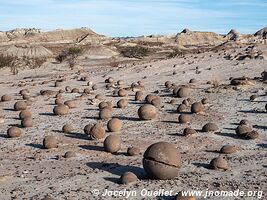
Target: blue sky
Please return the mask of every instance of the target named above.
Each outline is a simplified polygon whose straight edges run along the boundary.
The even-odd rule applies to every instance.
[[[186,27],[193,30],[206,31],[214,31],[220,33],[227,33],[232,27],[238,31],[244,33],[253,33],[267,25],[267,0],[0,0],[0,30],[4,31],[16,28],[28,28],[33,27],[40,28],[44,30],[52,30],[58,28],[65,28],[67,29],[81,27],[88,27],[98,33],[110,36],[134,36],[154,34],[170,34],[179,32]]]

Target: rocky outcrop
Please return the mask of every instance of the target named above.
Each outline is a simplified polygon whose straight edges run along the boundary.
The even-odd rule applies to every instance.
[[[42,33],[40,29],[31,28],[33,29],[17,29],[5,32],[0,32],[0,43],[6,43],[13,44],[11,43],[19,44],[28,43],[26,44],[33,43],[77,43],[81,42],[94,43],[99,43],[104,37],[97,34],[91,30],[87,28],[82,28],[69,30],[65,30],[59,29],[52,31],[43,32]]]

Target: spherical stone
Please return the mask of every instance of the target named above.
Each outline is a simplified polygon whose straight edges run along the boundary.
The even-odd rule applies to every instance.
[[[210,169],[220,170],[224,170],[224,171],[228,169],[229,168],[228,165],[227,161],[223,158],[222,157],[218,157],[213,159],[212,159],[209,165]]]
[[[141,91],[137,91],[135,94],[135,101],[141,101],[143,98],[143,92]]]
[[[72,158],[77,156],[75,152],[73,151],[67,151],[64,156],[66,158]]]
[[[45,136],[44,140],[43,141],[43,147],[46,149],[50,149],[59,147],[58,146],[58,141],[56,137],[54,136]]]
[[[25,117],[27,118],[23,118],[21,121],[21,126],[24,127],[32,127],[33,125],[33,121],[31,117]]]
[[[102,100],[104,100],[104,96],[101,94],[97,94],[95,97],[95,99]]]
[[[112,115],[111,111],[107,106],[105,109],[104,107],[101,111],[100,109],[99,116],[99,118],[102,119],[108,119],[112,117]]]
[[[84,94],[90,94],[91,93],[91,89],[89,88],[85,88],[83,91]]]
[[[80,92],[78,88],[73,88],[71,91],[71,93],[79,93]]]
[[[125,84],[123,80],[118,80],[117,83],[119,85],[124,85]]]
[[[210,123],[212,122],[205,124],[202,129],[203,132],[213,132],[219,130],[218,126],[214,123]]]
[[[158,98],[154,98],[151,103],[151,104],[157,108],[160,108],[161,106],[161,100],[158,96]]]
[[[121,130],[122,126],[122,121],[117,118],[112,118],[114,119],[109,120],[107,124],[107,127],[110,132],[119,132]]]
[[[145,102],[148,104],[151,104],[153,99],[158,98],[158,96],[152,94],[148,94],[145,98]]]
[[[12,100],[12,96],[6,94],[1,97],[1,101],[4,102],[11,101]]]
[[[179,106],[178,104],[177,111],[180,113],[185,112],[187,109],[186,105],[184,104],[180,104]]]
[[[250,101],[253,101],[259,96],[255,95],[251,95],[250,97]]]
[[[253,127],[250,121],[249,121],[245,119],[244,119],[240,121],[240,125],[245,125],[251,127],[252,130]]]
[[[101,102],[100,102],[98,106],[100,110],[101,109],[102,109],[108,106],[108,103],[104,101],[103,101]]]
[[[27,100],[31,98],[31,96],[27,94],[23,94],[25,95],[22,95],[23,100]]]
[[[105,134],[105,130],[102,124],[100,123],[96,123],[95,126],[94,124],[90,130],[89,135],[92,140],[98,140],[104,138]]]
[[[189,83],[196,83],[198,81],[194,78],[192,79],[191,80],[190,78]]]
[[[84,132],[86,135],[90,135],[90,132],[92,128],[94,125],[91,124],[87,124],[84,128]]]
[[[220,149],[220,153],[227,154],[231,154],[237,152],[237,147],[232,145],[225,145]]]
[[[7,135],[9,138],[13,138],[20,137],[22,133],[21,129],[20,129],[16,127],[10,127],[7,131]]]
[[[32,115],[30,111],[28,110],[22,110],[19,114],[19,118],[22,119],[28,117],[32,117]]]
[[[109,152],[110,153],[115,153],[119,151],[121,147],[121,140],[119,136],[117,135],[109,135],[109,137],[108,135],[104,141],[104,147],[105,151]]]
[[[181,192],[179,192],[175,198],[175,200],[196,200],[196,197],[192,196],[188,194],[184,194]]]
[[[247,133],[244,134],[246,135],[244,135],[246,139],[255,139],[259,137],[259,133],[257,131],[253,130]]]
[[[185,98],[182,102],[182,104],[184,104],[186,106],[190,106],[190,104],[188,100],[186,99]]]
[[[72,125],[70,124],[65,124],[62,128],[62,132],[65,133],[71,133],[74,129]]]
[[[185,128],[183,131],[183,135],[187,137],[187,136],[191,136],[196,134],[196,131],[194,129],[190,128]]]
[[[178,89],[177,94],[176,94],[178,98],[182,98],[187,97],[189,96],[191,92],[190,88],[186,87],[182,87]]]
[[[128,95],[128,94],[127,90],[123,89],[120,89],[118,92],[118,96],[120,97],[124,97]]]
[[[29,94],[31,92],[27,89],[24,89],[20,90],[19,94],[24,95],[25,94]]]
[[[150,120],[156,118],[157,114],[157,110],[154,106],[149,104],[146,104],[142,106],[138,109],[138,115],[140,119],[145,120]]]
[[[172,86],[172,85],[171,81],[166,81],[165,84],[164,84],[166,88],[171,88]]]
[[[53,112],[55,115],[65,115],[69,113],[69,107],[65,105],[58,105],[54,107]]]
[[[26,110],[27,109],[27,105],[25,101],[17,101],[14,105],[14,110],[17,111]]]
[[[63,99],[59,98],[55,99],[55,104],[58,105],[63,105],[64,103]]]
[[[252,131],[252,127],[245,125],[239,125],[236,129],[236,134],[241,136]]]
[[[203,98],[201,101],[202,104],[204,105],[208,103],[208,99],[207,98]]]
[[[133,173],[131,172],[126,172],[122,174],[120,178],[120,183],[123,184],[129,184],[137,182],[138,180],[137,176]]]
[[[129,147],[127,150],[127,155],[131,156],[135,156],[140,154],[140,148],[136,147]]]
[[[127,107],[128,105],[128,100],[126,99],[120,99],[117,103],[117,107],[119,108],[123,108],[123,109]]]
[[[174,106],[176,104],[176,100],[175,99],[171,99],[169,103]]]
[[[75,108],[76,108],[76,102],[73,100],[68,100],[64,102],[64,105],[68,106],[70,109]]]
[[[71,92],[71,90],[72,90],[70,86],[66,86],[65,89],[66,92]]]
[[[191,115],[187,114],[182,114],[180,115],[179,115],[178,119],[179,123],[189,123],[191,121],[192,117]]]
[[[191,112],[194,113],[200,113],[204,112],[204,107],[202,103],[198,102],[194,103],[193,103],[191,107]]]
[[[145,171],[150,178],[155,179],[171,179],[177,177],[179,173],[179,171],[181,164],[181,156],[180,154],[173,144],[166,142],[157,142],[159,143],[155,143],[148,147],[144,154],[143,161],[143,166]]]
[[[92,90],[97,90],[98,88],[99,87],[95,84],[93,85],[92,86]]]

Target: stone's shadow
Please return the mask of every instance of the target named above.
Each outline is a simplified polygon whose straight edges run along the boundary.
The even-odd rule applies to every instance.
[[[216,150],[205,150],[205,152],[212,153],[220,154],[220,151]]]
[[[3,108],[3,110],[8,111],[16,111],[14,109],[10,108]],[[19,112],[18,110],[17,112]]]
[[[53,113],[39,113],[39,115],[44,116],[58,116]]]
[[[127,172],[131,172],[133,173],[140,179],[145,177],[145,173],[143,169],[139,167],[126,165],[122,165],[117,163],[108,163],[94,162],[90,162],[86,164],[89,167],[93,169],[97,169],[105,171],[115,175],[121,176],[123,173]]]
[[[257,129],[260,129],[267,130],[267,126],[257,125],[252,126]]]
[[[92,145],[79,145],[79,147],[86,150],[99,151],[105,151],[104,147],[100,146]]]
[[[267,148],[267,143],[261,143],[259,144],[256,145],[263,148]]]
[[[65,136],[71,138],[78,139],[89,140],[88,136],[84,134],[80,133],[65,133]]]
[[[178,120],[176,121],[164,120],[160,122],[167,123],[179,124]]]
[[[263,114],[267,112],[254,110],[253,109],[251,110],[239,110],[238,112],[244,113],[248,113],[259,114]]]
[[[4,138],[8,138],[7,134],[0,134],[0,137]]]
[[[209,169],[209,164],[205,163],[202,163],[196,162],[191,164],[193,164],[193,165],[199,168],[202,168],[200,167],[204,168]]]
[[[241,138],[236,134],[230,133],[216,132],[217,133],[213,133],[216,135],[229,137],[237,139],[243,139]]]
[[[30,143],[28,144],[24,144],[27,146],[39,149],[44,149],[42,144]]]
[[[139,122],[143,121],[139,119],[140,118],[134,117],[128,117],[120,116],[116,116],[116,118],[117,118],[124,121],[141,121]]]

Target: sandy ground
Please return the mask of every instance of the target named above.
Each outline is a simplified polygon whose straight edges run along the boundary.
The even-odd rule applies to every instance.
[[[217,79],[222,84],[229,84],[229,78],[242,76],[259,77],[262,71],[267,70],[266,61],[257,59],[239,61],[235,60],[227,60],[219,53],[208,52],[200,54],[188,55],[183,58],[177,58],[152,62],[145,64],[118,68],[102,67],[94,67],[88,62],[81,63],[84,68],[84,73],[77,75],[66,66],[53,64],[41,69],[21,71],[17,76],[11,75],[9,71],[2,71],[0,77],[0,87],[1,95],[8,94],[13,96],[12,102],[0,102],[0,113],[6,120],[0,127],[0,200],[19,199],[41,199],[48,195],[58,200],[93,199],[114,199],[110,197],[101,196],[105,189],[112,190],[135,190],[138,194],[144,189],[155,191],[160,189],[171,190],[175,193],[184,190],[223,190],[264,191],[265,195],[262,199],[266,199],[267,185],[266,174],[267,114],[264,108],[267,102],[266,85],[262,82],[257,82],[255,86],[241,87],[237,90],[229,89],[221,89],[219,93],[206,93],[205,90],[212,85],[205,84],[207,81]],[[93,141],[86,138],[83,132],[84,126],[98,121],[98,105],[90,105],[90,99],[94,98],[95,94],[105,94],[107,100],[112,101],[114,106],[112,116],[120,118],[123,122],[123,128],[120,134],[122,141],[122,148],[118,153],[113,155],[103,150],[103,140]],[[183,163],[178,177],[173,180],[150,180],[146,177],[142,164],[142,155],[149,145],[159,141],[167,141],[175,144],[181,153]],[[198,79],[197,83],[191,84],[194,89],[191,96],[194,102],[206,97],[210,103],[205,106],[206,113],[202,115],[194,115],[190,127],[200,131],[204,124],[211,121],[217,123],[220,129],[218,133],[205,133],[198,131],[196,137],[182,137],[182,130],[189,125],[178,124],[177,106],[183,99],[174,98],[171,91],[167,91],[164,86],[165,81],[171,81],[177,84],[187,84],[191,78]],[[134,92],[130,92],[128,97],[129,105],[126,109],[116,109],[116,102],[121,98],[112,96],[113,90],[106,90],[104,80],[110,76],[117,80],[124,80],[126,87],[139,80],[143,80],[145,84],[145,94],[149,94],[159,89],[163,107],[159,109],[157,119],[152,121],[140,121],[137,114],[137,110],[143,102],[134,102]],[[85,98],[77,100],[78,107],[71,110],[67,116],[53,116],[54,98],[39,95],[40,89],[60,90],[66,86],[77,87],[82,91],[87,88],[86,83],[77,79],[85,74],[95,83],[99,86],[97,91]],[[6,130],[13,125],[21,125],[18,116],[19,112],[13,110],[14,103],[23,98],[17,93],[27,87],[37,99],[29,108],[33,115],[34,126],[30,128],[22,128],[23,136],[17,139],[6,138]],[[208,169],[207,166],[212,159],[220,155],[218,151],[225,144],[236,145],[239,149],[237,153],[226,155],[222,155],[228,162],[230,169],[224,172]],[[246,140],[236,137],[235,129],[241,119],[249,119],[261,136],[254,140]],[[42,141],[45,135],[55,135],[60,141],[59,148],[50,150],[42,149]],[[134,172],[141,180],[131,185],[122,185],[118,183],[121,174],[126,171]],[[127,148],[132,145],[141,148],[141,155],[132,157],[126,155]],[[62,126],[67,123],[72,123],[75,129],[74,133],[70,134],[61,133]],[[173,199],[175,196],[142,197],[138,195],[128,199]],[[64,75],[67,79],[60,88],[54,86],[54,82],[60,75]],[[65,153],[71,150],[77,152],[77,157],[67,159],[63,157]],[[207,199],[258,199],[254,196],[241,198],[221,197],[211,197]],[[64,93],[64,100],[73,99],[82,94]],[[253,94],[262,95],[253,102],[249,102],[249,97]],[[100,196],[94,197],[91,192],[95,189],[99,190]],[[176,106],[167,103],[172,99],[176,100]],[[194,69],[198,66],[201,73],[196,74]],[[24,82],[27,86],[19,87],[20,82]],[[40,84],[45,80],[50,81],[46,84]],[[106,128],[107,120],[102,121]],[[116,199],[125,199],[124,196]],[[196,199],[204,199],[202,196]]]

